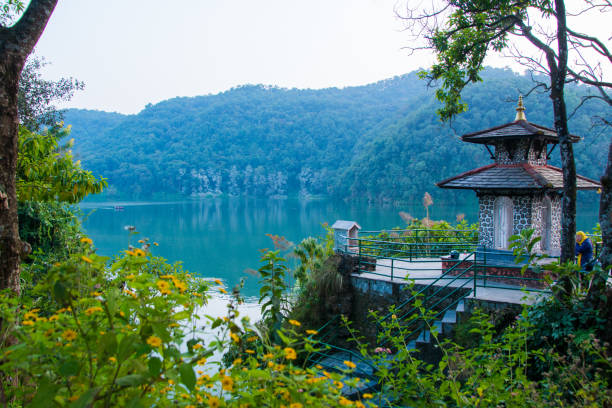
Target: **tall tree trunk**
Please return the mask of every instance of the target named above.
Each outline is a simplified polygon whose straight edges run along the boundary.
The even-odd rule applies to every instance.
[[[609,148],[608,160],[606,169],[601,179],[601,191],[599,215],[599,219],[602,235],[603,247],[599,259],[604,269],[609,268],[612,264],[612,142]]]
[[[15,63],[14,58],[9,57],[0,63],[0,289],[9,288],[16,293],[20,293],[19,268],[22,244],[18,232],[18,225],[16,187],[15,179],[16,173],[18,125],[17,100],[18,84],[21,68],[20,63]],[[3,51],[2,55],[7,55]]]
[[[19,278],[19,266],[21,255],[27,248],[25,244],[21,242],[18,232],[17,200],[16,193],[16,167],[18,140],[18,124],[17,99],[20,73],[28,56],[34,47],[43,31],[56,5],[58,0],[32,0],[23,15],[13,27],[0,27],[0,212],[0,289],[9,288],[19,294],[20,289]]]
[[[547,61],[551,72],[551,91],[550,95],[553,102],[554,126],[559,138],[559,143],[563,175],[563,182],[561,232],[561,263],[574,260],[576,224],[576,173],[573,149],[568,128],[567,111],[564,96],[564,89],[567,73],[568,45],[566,15],[564,0],[555,0],[555,8],[557,24],[557,48],[558,52],[556,58],[548,52]]]

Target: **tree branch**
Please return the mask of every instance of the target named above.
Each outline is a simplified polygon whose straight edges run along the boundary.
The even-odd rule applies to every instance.
[[[7,39],[13,44],[17,46],[18,53],[17,54],[24,62],[38,41],[58,1],[59,0],[32,0],[30,4],[23,15],[15,25],[6,31],[13,38]]]

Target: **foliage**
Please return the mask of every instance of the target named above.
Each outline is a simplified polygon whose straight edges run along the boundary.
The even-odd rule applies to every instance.
[[[158,193],[193,195],[239,195],[263,197],[277,195],[332,195],[336,197],[387,203],[418,202],[427,190],[433,198],[467,194],[432,188],[432,184],[475,167],[491,163],[484,147],[459,141],[457,135],[496,126],[513,120],[516,102],[508,99],[532,87],[531,75],[518,75],[509,70],[487,69],[481,75],[486,81],[466,88],[463,97],[472,109],[456,119],[451,128],[442,125],[433,113],[440,105],[431,91],[412,73],[365,86],[322,90],[281,89],[262,86],[244,86],[220,94],[188,98],[176,98],[148,107],[136,115],[76,110],[68,110],[65,114],[66,123],[73,124],[72,136],[78,141],[75,148],[86,166],[96,174],[103,174],[118,193],[143,197]],[[576,143],[577,172],[588,177],[599,177],[607,158],[606,153],[609,141],[606,133],[591,128],[591,116],[604,116],[609,109],[596,101],[587,102],[570,120],[572,133],[585,137],[590,143]],[[552,110],[547,95],[533,94],[526,99],[528,120],[547,126],[552,126]],[[570,112],[576,107],[585,90],[568,84],[565,94]],[[559,165],[556,149],[551,164]],[[468,166],[466,158],[474,162]]]
[[[603,286],[608,290],[603,292],[602,307],[595,307],[589,296],[595,288],[594,282],[600,279],[607,280],[608,273],[596,265],[591,271],[580,270],[580,266],[570,263],[565,264],[556,264],[545,266],[558,278],[558,282],[568,281],[568,285],[557,284],[553,286],[553,292],[556,296],[545,299],[533,306],[529,311],[528,317],[533,325],[534,333],[530,340],[530,347],[551,349],[568,360],[581,353],[581,344],[586,341],[590,343],[602,341],[604,348],[608,348],[612,337],[609,331],[610,324],[608,311],[612,303],[612,288],[609,283]],[[533,369],[533,375],[539,377],[550,365],[549,359],[541,362],[535,362]],[[590,358],[587,363],[594,367],[599,366]]]
[[[63,118],[62,112],[57,110],[53,103],[56,100],[66,101],[71,99],[75,91],[84,89],[84,84],[73,78],[62,78],[56,82],[43,79],[41,73],[42,68],[48,64],[44,59],[32,55],[28,59],[22,71],[19,83],[18,104],[20,123],[31,131],[41,131],[43,127],[52,128],[58,127]]]
[[[113,260],[96,255],[91,249],[91,239],[82,238],[84,252],[75,254],[67,261],[53,265],[36,289],[38,299],[24,299],[29,303],[21,305],[19,299],[5,292],[0,298],[0,317],[3,321],[3,334],[0,340],[0,370],[3,374],[2,395],[15,406],[50,407],[170,406],[187,407],[252,406],[331,407],[351,405],[364,406],[361,402],[350,402],[340,395],[342,373],[323,373],[297,364],[298,353],[310,353],[316,350],[313,340],[301,337],[291,327],[278,329],[279,343],[272,345],[260,338],[248,320],[237,321],[239,314],[233,303],[224,317],[206,316],[206,294],[209,284],[152,255],[147,240],[140,240],[141,247],[127,250]],[[231,344],[245,345],[245,357],[234,361],[229,369],[220,369],[210,356]],[[356,385],[357,379],[345,384]],[[18,342],[6,341],[12,337]]]
[[[69,134],[70,128],[50,129],[39,134],[33,132],[22,126],[19,135],[19,153],[17,167],[17,193],[19,201],[58,201],[70,203],[80,202],[88,194],[99,193],[107,184],[104,178],[97,179],[90,171],[82,169],[79,161],[73,161],[71,149],[73,140],[60,147],[58,141]]]
[[[320,243],[318,239],[313,237],[304,238],[293,250],[293,255],[296,256],[299,262],[293,273],[296,280],[296,286],[303,287],[316,271],[321,268],[324,261],[333,254],[333,230],[326,225],[326,236],[323,243]]]
[[[51,257],[55,255],[62,259],[66,258],[74,247],[78,247],[77,243],[82,234],[78,217],[79,212],[77,208],[61,203],[49,202],[23,201],[19,203],[19,230],[20,238],[31,245],[34,253],[41,252]]]
[[[609,404],[612,400],[606,377],[612,370],[612,360],[604,348],[581,343],[583,354],[602,359],[603,372],[596,371],[576,370],[584,360],[579,359],[569,363],[553,353],[549,354],[552,374],[536,382],[528,377],[529,360],[543,358],[543,350],[527,348],[528,342],[535,330],[527,317],[527,308],[512,324],[498,336],[486,313],[475,311],[471,319],[471,332],[482,340],[468,350],[450,341],[443,341],[441,335],[430,327],[435,344],[440,349],[442,356],[438,364],[429,364],[419,358],[417,352],[409,347],[404,339],[411,337],[410,333],[406,333],[399,320],[392,320],[383,324],[386,330],[384,338],[391,340],[392,359],[384,349],[369,349],[365,344],[361,344],[361,354],[375,364],[378,380],[382,390],[377,401],[379,405],[424,407],[463,406],[493,407],[500,406],[520,407],[595,406]],[[421,310],[420,315],[427,316],[426,310]],[[565,390],[572,390],[571,394]]]
[[[260,295],[259,302],[261,306],[262,317],[266,325],[276,338],[276,334],[284,318],[282,311],[282,307],[286,294],[287,285],[286,281],[286,277],[288,270],[285,259],[279,255],[280,250],[274,251],[266,251],[260,261],[264,263],[258,270],[262,278],[260,290]]]
[[[7,26],[11,24],[16,16],[23,13],[25,7],[22,0],[2,0],[0,3],[0,26]]]
[[[454,225],[446,221],[432,221],[427,218],[420,220],[403,213],[408,223],[404,229],[396,228],[373,235],[367,235],[361,236],[360,250],[362,255],[368,255],[390,257],[402,257],[406,258],[417,257],[435,257],[449,254],[453,250],[461,252],[470,252],[474,250],[478,240],[478,224],[469,224],[466,219],[462,219]]]

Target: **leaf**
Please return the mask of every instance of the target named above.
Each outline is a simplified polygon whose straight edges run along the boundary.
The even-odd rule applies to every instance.
[[[142,375],[138,374],[130,374],[132,375],[128,375],[118,378],[117,377],[116,383],[117,385],[122,386],[134,386],[139,385],[145,382],[146,378]]]
[[[157,357],[153,357],[148,360],[148,368],[150,376],[155,378],[159,376],[160,372],[161,372],[162,364],[161,360]]]
[[[79,367],[79,362],[76,360],[68,360],[61,364],[58,370],[58,371],[62,376],[67,377],[73,376],[77,374],[78,374],[80,366]]]
[[[138,408],[142,407],[142,404],[140,402],[140,397],[138,396],[136,396],[130,400],[125,406],[125,408]]]
[[[137,341],[135,336],[125,336],[121,341],[118,348],[117,356],[118,360],[122,361],[127,359],[134,351],[134,345]]]
[[[63,301],[67,299],[68,292],[65,285],[60,281],[56,281],[53,287],[53,292],[55,297],[58,302],[63,303]]]
[[[49,401],[53,400],[60,386],[50,383],[45,379],[39,383],[37,392],[33,400],[30,402],[29,407],[35,407],[47,408],[49,405]]]
[[[90,406],[94,399],[101,389],[100,387],[96,387],[88,390],[83,394],[81,396],[79,399],[70,405],[71,408],[84,408]]]
[[[179,371],[182,383],[186,385],[187,388],[191,391],[193,391],[196,383],[196,376],[192,366],[188,364],[184,363],[179,367]]]
[[[191,315],[189,311],[185,310],[184,310],[174,314],[172,317],[175,321],[179,321],[187,319],[189,319]]]

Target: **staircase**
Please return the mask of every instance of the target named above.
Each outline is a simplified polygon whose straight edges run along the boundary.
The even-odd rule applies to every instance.
[[[465,312],[465,298],[474,292],[474,278],[470,277],[476,268],[472,252],[457,263],[445,273],[414,294],[408,299],[395,307],[393,311],[379,321],[378,331],[388,330],[387,340],[376,345],[383,350],[390,350],[386,358],[390,361],[395,358],[397,351],[390,351],[393,347],[389,342],[390,336],[402,336],[407,350],[413,352],[431,350],[436,338],[430,333],[434,330],[438,338],[450,336],[461,314]],[[340,372],[348,368],[343,361],[350,361],[356,365],[350,376],[362,378],[359,388],[344,387],[342,391],[347,398],[354,397],[361,393],[375,391],[378,385],[376,373],[377,369],[375,362],[358,352],[347,347],[341,347],[333,335],[342,320],[337,316],[321,327],[317,338],[322,349],[312,354],[308,360],[309,364],[323,370]],[[462,271],[456,275],[451,274],[456,270],[461,271],[460,266],[466,261]]]

